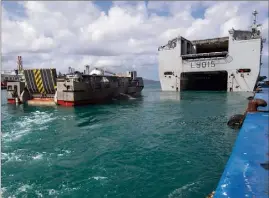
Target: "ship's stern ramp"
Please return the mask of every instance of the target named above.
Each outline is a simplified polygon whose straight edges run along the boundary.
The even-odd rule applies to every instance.
[[[211,39],[199,40],[192,41],[192,45],[193,45],[195,49],[195,53],[183,54],[182,56],[183,70],[180,76],[180,90],[187,90],[202,91],[206,90],[215,91],[227,91],[228,81],[228,73],[225,67],[221,67],[221,65],[226,66],[234,60],[229,54],[229,37],[222,37],[220,38],[215,38]]]
[[[56,90],[56,85],[57,75],[55,67],[50,69],[25,69],[24,72],[25,80],[28,90],[33,96],[37,97],[39,96],[54,97]]]
[[[227,91],[227,87],[228,73],[227,71],[203,71],[199,72],[185,72],[181,73],[180,80],[180,90],[183,91],[191,90],[192,91]]]

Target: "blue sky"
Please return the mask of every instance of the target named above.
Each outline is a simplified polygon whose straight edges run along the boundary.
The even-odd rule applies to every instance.
[[[158,80],[158,69],[157,50],[158,46],[165,44],[168,40],[176,36],[181,35],[189,39],[196,39],[225,36],[230,26],[240,29],[247,29],[251,22],[251,13],[254,8],[259,12],[258,21],[264,25],[263,30],[264,37],[268,39],[268,2],[187,2],[163,2],[143,1],[135,2],[113,1],[77,2],[73,1],[69,2],[15,1],[10,2],[4,1],[2,5],[3,16],[2,21],[2,36],[3,68],[14,68],[17,55],[23,55],[24,67],[55,67],[64,73],[70,65],[82,71],[84,65],[88,64],[116,71],[123,71],[131,69],[137,70],[139,75],[151,79]],[[264,46],[263,66],[262,73],[268,73],[268,41]]]

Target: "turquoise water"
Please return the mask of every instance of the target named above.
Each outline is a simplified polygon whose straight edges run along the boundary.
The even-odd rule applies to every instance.
[[[237,133],[226,126],[226,122],[231,115],[244,112],[247,104],[246,98],[249,94],[214,92],[194,92],[174,93],[160,92],[160,85],[149,85],[144,89],[142,98],[128,101],[116,101],[111,104],[79,107],[74,108],[54,107],[34,107],[7,105],[5,96],[6,92],[2,91],[2,104],[1,108],[2,128],[2,185],[3,197],[89,197],[93,198],[106,197],[152,197],[156,198],[169,197],[189,198],[204,197],[213,191],[216,187],[233,146]]]

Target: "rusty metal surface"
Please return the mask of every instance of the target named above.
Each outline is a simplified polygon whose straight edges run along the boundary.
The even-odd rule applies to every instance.
[[[255,99],[262,99],[266,101],[267,102],[267,106],[263,107],[258,107],[258,110],[263,111],[269,111],[269,104],[268,106],[269,100],[269,88],[265,88],[264,86],[260,92],[255,94]]]

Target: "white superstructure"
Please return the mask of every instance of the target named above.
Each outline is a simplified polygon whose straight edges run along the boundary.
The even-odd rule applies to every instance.
[[[158,47],[159,75],[162,91],[168,91],[193,90],[227,90],[228,92],[233,91],[253,91],[255,87],[260,71],[263,40],[258,29],[260,25],[256,24],[256,18],[257,12],[253,11],[254,21],[250,31],[235,30],[233,29],[229,31],[229,37],[190,41],[180,36],[171,40],[164,46]]]

